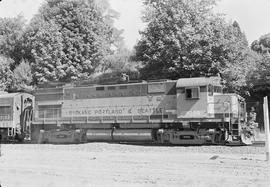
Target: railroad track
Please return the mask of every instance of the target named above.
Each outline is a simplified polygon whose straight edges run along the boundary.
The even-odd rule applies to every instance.
[[[252,146],[264,146],[265,145],[265,141],[253,141],[252,144]]]

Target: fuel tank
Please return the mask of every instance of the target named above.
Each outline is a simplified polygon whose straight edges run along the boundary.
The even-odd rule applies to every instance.
[[[113,139],[114,141],[125,142],[149,142],[153,141],[153,136],[152,129],[115,129],[113,132]]]
[[[112,141],[112,129],[88,129],[86,133],[87,141]]]

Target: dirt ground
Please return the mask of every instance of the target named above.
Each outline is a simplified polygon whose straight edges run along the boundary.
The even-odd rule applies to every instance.
[[[120,144],[98,143],[86,143],[88,144],[72,145],[7,144],[1,145],[0,170],[0,183],[2,187],[36,187],[41,186],[58,187],[63,186],[67,187],[106,186],[178,186],[208,186],[213,187],[228,186],[261,186],[266,187],[270,186],[270,165],[265,160],[264,147],[260,146],[192,146],[188,147],[178,146],[171,147],[165,146],[147,146]]]

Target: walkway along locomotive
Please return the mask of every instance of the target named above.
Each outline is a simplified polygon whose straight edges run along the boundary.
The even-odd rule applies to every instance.
[[[105,141],[128,142],[151,142],[163,144],[204,144],[249,143],[253,135],[246,130],[246,108],[244,99],[236,94],[223,94],[219,77],[200,77],[198,78],[184,78],[176,80],[146,81],[131,83],[100,85],[66,84],[60,85],[53,87],[46,87],[40,88],[35,91],[35,112],[32,127],[32,132],[39,132],[39,129],[43,129],[43,133],[60,127],[73,130],[79,129],[85,132],[87,141]],[[45,141],[44,136],[40,141]]]

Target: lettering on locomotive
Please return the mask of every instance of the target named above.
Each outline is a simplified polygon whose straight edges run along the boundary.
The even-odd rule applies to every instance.
[[[110,107],[104,107],[100,109],[94,108],[86,108],[88,109],[83,108],[71,109],[66,109],[65,113],[62,115],[67,116],[91,116],[89,117],[96,116],[103,116],[110,115],[114,116],[123,115],[127,116],[130,115],[144,115],[161,114],[163,113],[163,109],[158,107],[150,106],[136,106],[132,107],[128,106],[124,106],[122,107],[118,107],[114,108]]]

